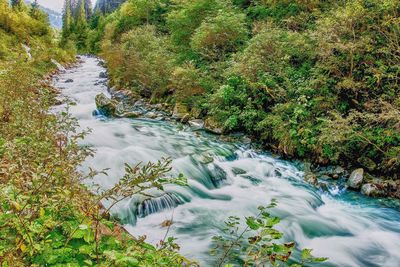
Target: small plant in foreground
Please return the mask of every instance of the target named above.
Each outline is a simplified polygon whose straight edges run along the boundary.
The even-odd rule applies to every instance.
[[[267,210],[276,206],[276,200],[272,200],[271,204],[266,207],[261,206],[258,208],[259,212],[256,217],[246,217],[246,224],[242,230],[240,218],[233,216],[229,217],[225,224],[223,231],[223,235],[213,237],[214,246],[210,253],[218,258],[214,266],[222,267],[220,266],[230,267],[235,265],[231,263],[238,263],[242,266],[281,266],[300,267],[305,264],[325,262],[328,258],[320,258],[312,256],[311,249],[303,249],[301,253],[301,261],[298,263],[290,263],[296,261],[291,256],[296,246],[295,242],[280,243],[279,240],[283,237],[282,233],[273,227],[280,222],[280,219],[271,215]]]

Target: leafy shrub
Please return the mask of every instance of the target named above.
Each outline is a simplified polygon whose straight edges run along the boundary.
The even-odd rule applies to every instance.
[[[207,58],[213,59],[217,59],[224,56],[225,54],[237,51],[240,46],[247,38],[247,29],[245,23],[245,15],[235,11],[221,10],[214,16],[206,18],[194,33],[191,39],[191,46],[193,49]]]

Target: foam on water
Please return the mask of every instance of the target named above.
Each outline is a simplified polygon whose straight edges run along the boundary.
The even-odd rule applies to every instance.
[[[273,197],[278,200],[278,207],[273,210],[274,215],[280,216],[283,220],[277,227],[285,233],[288,240],[295,240],[301,248],[307,247],[314,248],[314,255],[329,257],[329,265],[338,266],[378,266],[397,267],[400,262],[400,211],[383,207],[377,202],[365,201],[362,196],[356,195],[355,201],[350,197],[356,193],[344,192],[338,187],[331,187],[329,192],[321,192],[302,181],[303,173],[289,162],[283,161],[266,154],[256,152],[238,144],[230,144],[217,141],[214,135],[202,134],[194,134],[189,128],[166,122],[138,119],[109,119],[99,116],[92,116],[95,109],[95,96],[100,93],[108,94],[106,86],[98,83],[100,72],[104,71],[95,58],[84,57],[84,64],[61,75],[54,85],[62,89],[63,94],[77,103],[69,111],[78,119],[82,129],[91,128],[93,132],[85,139],[84,144],[94,147],[97,151],[95,157],[87,159],[82,168],[92,167],[99,170],[109,168],[108,176],[98,176],[95,181],[105,188],[111,187],[124,173],[124,163],[135,164],[139,162],[155,161],[163,157],[171,157],[173,161],[173,172],[182,173],[189,179],[189,186],[184,188],[175,186],[167,187],[169,194],[144,202],[129,200],[118,206],[113,212],[125,219],[127,230],[134,235],[147,235],[148,241],[156,243],[165,236],[166,229],[161,226],[162,222],[171,218],[173,209],[173,224],[169,233],[177,238],[184,255],[198,260],[206,266],[210,264],[208,252],[213,234],[218,234],[218,230],[229,215],[247,216],[256,213],[258,205],[267,205]],[[204,156],[214,158],[213,162],[201,162]],[[64,83],[68,79],[74,79],[73,83]]]

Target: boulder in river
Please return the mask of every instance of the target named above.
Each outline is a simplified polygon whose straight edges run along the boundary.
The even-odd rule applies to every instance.
[[[363,185],[362,185],[361,189],[361,193],[367,196],[374,197],[380,197],[385,196],[385,192],[382,187],[381,189],[380,186],[373,183],[368,183]]]
[[[100,72],[99,77],[100,78],[107,78],[107,73],[105,72]]]
[[[145,114],[146,119],[147,118],[154,119],[159,115],[156,113],[151,111]]]
[[[203,120],[199,119],[193,119],[195,120],[191,120],[188,122],[190,126],[193,130],[200,130],[204,128],[204,124],[205,124]]]
[[[208,117],[205,121],[204,128],[209,131],[216,134],[222,134],[224,130],[222,125],[215,120],[214,118],[210,117]]]
[[[124,118],[137,118],[141,116],[142,114],[142,113],[134,111],[128,111],[130,112],[121,113],[123,114],[119,115],[119,117]]]
[[[95,97],[95,99],[97,108],[104,114],[107,115],[116,115],[117,108],[118,104],[118,102],[109,98],[103,93],[100,94]]]
[[[361,168],[354,170],[351,174],[347,182],[347,184],[350,188],[355,189],[360,189],[361,186],[363,182],[364,176],[364,170]]]

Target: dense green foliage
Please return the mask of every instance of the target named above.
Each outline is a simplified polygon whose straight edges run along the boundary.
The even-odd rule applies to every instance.
[[[183,0],[132,1],[125,3],[115,12],[99,19],[91,31],[90,46],[93,53],[100,53],[107,60],[113,84],[121,88],[127,88],[158,101],[180,102],[187,106],[193,117],[211,117],[223,127],[225,132],[242,131],[253,136],[271,148],[289,157],[297,157],[310,159],[319,164],[343,164],[363,167],[374,173],[397,179],[400,172],[400,100],[399,96],[400,46],[399,38],[400,32],[400,4],[399,0],[299,1]]]
[[[81,183],[83,179],[88,179],[97,173],[91,173],[86,178],[76,171],[78,165],[93,152],[88,149],[78,146],[78,142],[86,133],[76,133],[77,121],[64,112],[57,117],[49,111],[57,91],[42,80],[44,75],[56,68],[51,59],[66,63],[73,60],[72,54],[58,48],[53,33],[43,13],[33,7],[22,5],[18,8],[11,8],[7,0],[0,0],[0,33],[1,37],[0,76],[0,266],[126,266],[180,266],[184,263],[189,266],[189,262],[177,253],[173,238],[167,238],[155,246],[145,243],[144,238],[134,239],[108,215],[110,208],[106,209],[99,203],[106,198],[115,204],[134,195],[145,194],[149,188],[162,190],[165,183],[185,184],[183,177],[174,178],[166,175],[170,170],[170,161],[166,160],[153,164],[126,166],[126,175],[112,188],[94,195]],[[21,44],[30,44],[31,58]]]

